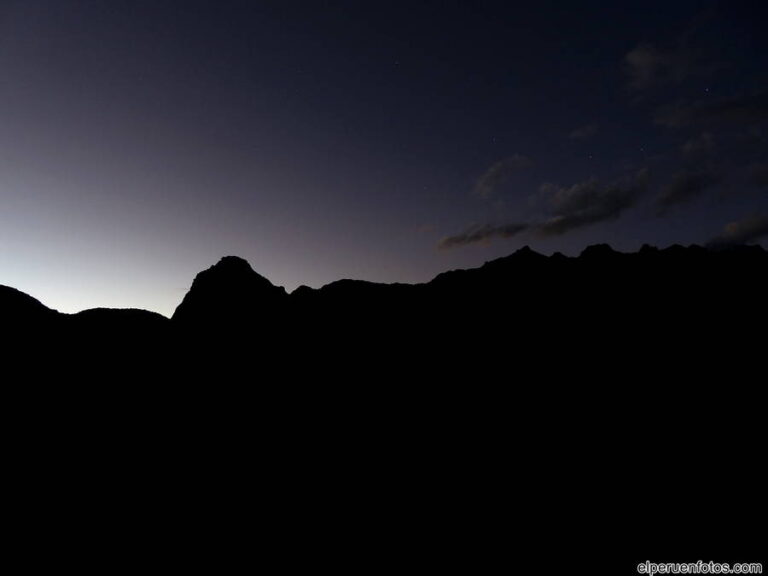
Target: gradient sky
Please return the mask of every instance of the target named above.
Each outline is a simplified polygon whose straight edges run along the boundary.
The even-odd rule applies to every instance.
[[[768,242],[768,38],[761,2],[713,1],[364,2],[69,0],[0,0],[0,284],[13,286],[66,313],[92,307],[138,307],[171,315],[197,273],[229,254],[243,256],[260,273],[290,291],[302,283],[315,287],[344,277],[391,282],[424,282],[445,269],[476,266],[528,244],[539,251],[575,254],[594,242],[608,242],[618,249],[634,250],[644,243]]]

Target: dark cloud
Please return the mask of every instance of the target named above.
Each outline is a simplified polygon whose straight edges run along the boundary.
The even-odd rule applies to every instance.
[[[575,229],[586,227],[597,223],[616,219],[627,209],[635,205],[639,198],[647,190],[648,171],[643,169],[629,179],[604,185],[594,178],[574,185],[568,188],[559,187],[551,184],[542,185],[541,193],[550,198],[552,217],[537,225],[537,233],[546,236],[558,236]]]
[[[486,243],[498,238],[505,239],[510,238],[524,231],[528,228],[528,224],[512,223],[508,223],[501,225],[475,225],[463,232],[459,234],[441,239],[437,246],[441,249],[449,249],[479,243]]]
[[[682,84],[692,78],[710,76],[730,66],[723,58],[723,52],[713,40],[713,27],[718,25],[718,13],[711,9],[706,9],[692,16],[683,28],[678,28],[678,35],[654,42],[641,42],[625,55],[624,62],[629,88],[638,95],[656,88]]]
[[[488,198],[494,195],[498,188],[509,178],[511,174],[529,167],[532,165],[532,161],[525,155],[515,154],[493,164],[477,181],[474,188],[474,193],[484,198]]]
[[[638,92],[645,91],[660,85],[682,82],[685,78],[695,72],[696,68],[689,57],[682,49],[663,49],[651,43],[642,43],[637,46],[626,55],[624,60],[628,77],[628,84],[631,89]]]
[[[625,57],[625,61],[629,78],[629,86],[636,90],[643,90],[648,88],[657,82],[663,71],[669,68],[669,57],[655,48],[652,44],[641,44],[628,53]]]
[[[711,155],[715,149],[715,140],[713,134],[709,132],[704,132],[696,137],[691,138],[682,146],[681,150],[684,156],[690,159],[696,159],[705,157]]]
[[[741,220],[729,223],[725,226],[722,234],[711,241],[709,245],[719,246],[740,245],[752,243],[764,238],[768,238],[768,214],[754,214]]]
[[[700,196],[709,188],[718,182],[718,177],[713,173],[706,171],[699,171],[683,170],[674,174],[671,180],[662,190],[657,198],[657,202],[658,215],[663,215],[671,208],[677,205],[685,204],[691,202]]]
[[[696,101],[691,103],[665,107],[659,110],[655,117],[655,122],[660,125],[671,127],[679,127],[719,123],[740,124],[750,124],[768,120],[768,91],[764,90],[754,94],[738,97]]]
[[[590,138],[594,136],[598,133],[599,127],[595,124],[588,124],[590,125],[583,126],[574,130],[569,134],[569,138],[573,140],[585,140]]]

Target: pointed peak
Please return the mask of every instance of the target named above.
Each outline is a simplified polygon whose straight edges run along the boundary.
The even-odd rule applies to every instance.
[[[306,285],[301,285],[294,290],[294,291],[290,293],[290,296],[295,297],[304,297],[312,294],[318,291]]]
[[[193,288],[202,283],[208,284],[212,283],[221,287],[225,285],[245,287],[251,288],[260,286],[265,287],[273,287],[273,284],[265,277],[255,271],[247,260],[237,256],[228,255],[221,258],[216,264],[201,272],[197,275],[193,284]]]
[[[527,244],[512,254],[512,257],[519,258],[529,258],[527,259],[536,258],[547,258],[540,253],[533,250]]]
[[[481,268],[486,269],[495,269],[512,265],[527,265],[536,262],[542,262],[548,260],[546,256],[533,250],[527,245],[509,255],[489,261],[486,261]],[[455,270],[450,273],[452,274],[467,272],[464,270]]]
[[[173,320],[185,322],[218,323],[237,323],[258,317],[262,319],[274,312],[275,306],[280,304],[287,295],[283,287],[273,285],[268,279],[257,273],[245,259],[235,256],[225,256],[214,265],[196,275],[191,288],[175,311]]]

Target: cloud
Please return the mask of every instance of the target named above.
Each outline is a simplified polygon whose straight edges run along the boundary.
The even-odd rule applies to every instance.
[[[682,82],[685,78],[693,73],[694,69],[689,57],[681,50],[664,50],[651,43],[641,43],[628,53],[624,58],[628,79],[628,86],[635,91],[645,91],[660,85]]]
[[[762,214],[753,214],[741,220],[728,223],[724,228],[723,233],[711,241],[709,245],[720,246],[740,245],[753,243],[763,238],[768,238],[768,213]]]
[[[713,173],[706,171],[700,171],[682,170],[673,175],[671,182],[664,187],[656,200],[658,211],[658,215],[663,215],[673,206],[689,203],[700,196],[709,188],[719,181],[718,177]]]
[[[658,79],[662,73],[669,65],[667,56],[659,51],[651,44],[641,44],[626,54],[625,61],[629,78],[629,86],[635,90],[643,90],[652,86]]]
[[[701,28],[707,20],[714,21],[713,14],[707,16],[702,14],[703,18],[698,18],[677,37],[661,43],[643,42],[637,45],[624,56],[624,64],[628,86],[637,96],[656,88],[682,84],[691,77],[709,77],[728,66],[721,58],[719,51],[713,47],[712,32]]]
[[[477,181],[473,193],[483,198],[488,198],[494,195],[497,190],[513,173],[527,168],[532,165],[532,161],[525,155],[515,154],[493,164]]]
[[[449,249],[479,243],[486,243],[498,238],[507,239],[529,230],[543,236],[558,236],[573,230],[618,218],[625,210],[634,206],[648,188],[648,169],[642,169],[630,177],[607,184],[603,184],[595,178],[566,187],[545,183],[540,187],[540,195],[545,196],[549,204],[550,217],[540,222],[473,225],[462,233],[441,239],[438,245],[439,249]]]
[[[695,101],[691,103],[665,107],[658,110],[654,119],[657,124],[673,128],[718,123],[741,124],[750,124],[768,120],[768,89],[753,94],[738,97]]]
[[[498,238],[505,239],[510,238],[524,231],[529,227],[527,224],[513,223],[498,225],[474,225],[463,232],[456,235],[443,238],[438,244],[438,248],[443,249],[449,249],[479,243],[486,243]]]
[[[598,133],[599,127],[595,124],[589,124],[573,130],[569,135],[569,138],[573,140],[585,140],[590,138],[594,136]]]
[[[647,190],[648,172],[646,168],[628,179],[604,185],[594,178],[565,188],[549,184],[542,185],[540,192],[550,198],[552,216],[536,226],[537,232],[544,236],[558,236],[575,229],[586,227],[597,223],[616,219],[627,209],[635,205],[638,199]]]
[[[682,146],[681,150],[684,156],[694,159],[709,156],[714,152],[715,146],[715,140],[713,135],[709,132],[704,132],[696,137],[691,138]]]

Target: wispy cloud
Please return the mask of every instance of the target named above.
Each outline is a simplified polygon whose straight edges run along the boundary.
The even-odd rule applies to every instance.
[[[589,124],[575,129],[569,134],[569,138],[573,140],[586,140],[591,138],[597,134],[599,130],[598,124]]]
[[[638,45],[627,54],[624,59],[628,78],[628,84],[631,89],[636,92],[646,91],[657,86],[672,83],[679,83],[694,72],[694,66],[689,56],[682,49],[662,49],[655,44],[646,42]]]
[[[719,180],[718,176],[712,172],[703,170],[698,171],[682,170],[673,175],[671,181],[665,186],[662,189],[656,200],[658,215],[664,215],[671,208],[675,206],[692,202],[699,197],[709,188],[716,184]]]
[[[655,122],[660,125],[674,128],[688,126],[718,124],[750,124],[760,121],[768,121],[768,90],[763,90],[755,93],[736,97],[695,101],[662,108],[656,112]]]
[[[548,196],[551,207],[551,217],[536,226],[537,232],[544,236],[555,236],[602,222],[617,219],[626,210],[634,206],[643,193],[647,190],[648,180],[648,170],[644,169],[627,179],[603,185],[595,178],[565,188],[545,183],[540,190],[541,194]]]
[[[497,192],[499,187],[514,173],[527,168],[533,164],[529,157],[519,154],[515,154],[495,163],[482,174],[475,184],[473,193],[483,198],[490,198]]]
[[[754,214],[740,220],[728,223],[724,228],[723,233],[711,241],[710,244],[717,246],[739,245],[753,243],[764,238],[768,238],[768,213]]]
[[[691,138],[685,142],[681,149],[681,151],[686,158],[693,159],[699,159],[711,155],[715,150],[715,139],[712,133],[708,132],[703,132],[698,136]]]
[[[505,239],[513,237],[524,231],[528,228],[528,224],[514,223],[508,223],[499,225],[473,225],[463,232],[459,234],[442,238],[438,244],[439,249],[448,249],[480,243],[488,243],[494,239]]]

